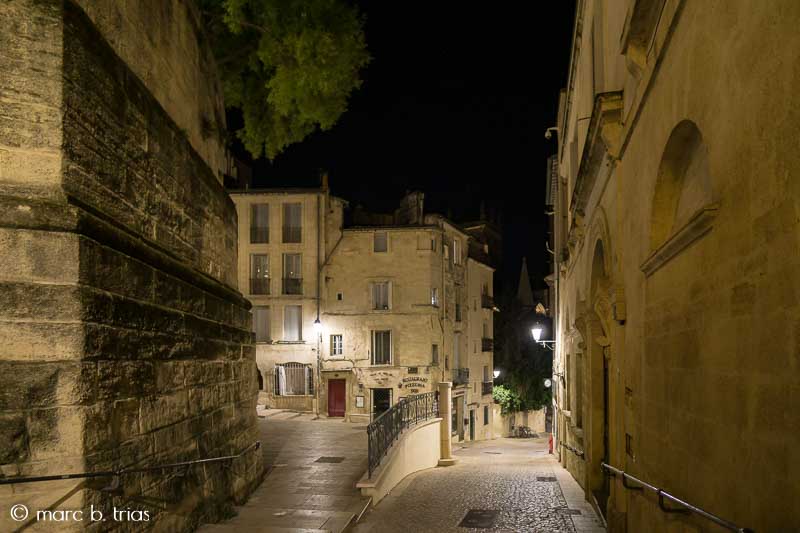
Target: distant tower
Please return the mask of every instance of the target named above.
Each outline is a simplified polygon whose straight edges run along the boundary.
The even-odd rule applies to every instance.
[[[518,288],[517,298],[523,307],[531,309],[534,307],[533,295],[528,272],[526,258],[523,257],[519,283]]]

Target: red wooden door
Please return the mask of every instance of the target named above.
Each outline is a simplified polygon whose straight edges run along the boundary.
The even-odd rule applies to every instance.
[[[328,380],[328,417],[345,417],[346,388],[345,386],[346,380],[340,379],[342,380]]]

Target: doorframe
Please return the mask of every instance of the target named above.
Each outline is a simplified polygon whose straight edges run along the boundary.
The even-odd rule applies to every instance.
[[[393,405],[394,389],[390,387],[374,387],[369,389],[370,391],[370,421],[372,421],[376,418],[375,413],[375,409],[374,390],[389,390],[389,410]]]
[[[347,404],[348,400],[347,387],[347,378],[328,378],[327,381],[327,416],[330,418],[346,418],[347,414]],[[331,382],[335,382],[339,382],[340,381],[344,383],[343,391],[344,403],[344,411],[341,416],[337,416],[331,415]]]

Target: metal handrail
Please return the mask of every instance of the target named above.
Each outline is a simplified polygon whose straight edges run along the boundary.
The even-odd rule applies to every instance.
[[[377,417],[367,426],[368,446],[368,470],[370,479],[372,474],[388,451],[404,430],[419,423],[438,416],[438,392],[430,392],[401,398],[396,404]]]
[[[582,458],[585,457],[585,452],[577,449],[567,444],[562,441],[558,441],[560,445],[573,453],[577,456]]]
[[[0,485],[7,485],[25,483],[72,479],[92,478],[103,477],[118,477],[124,475],[166,469],[189,467],[196,464],[204,464],[235,459],[244,455],[250,451],[259,449],[261,444],[260,441],[256,441],[238,454],[220,457],[194,460],[146,467],[130,468],[123,468],[111,471],[87,472],[66,474],[26,477],[0,478]]]
[[[665,491],[601,461],[601,467],[613,477],[620,475],[625,489],[642,491],[646,488],[652,491],[658,496],[659,504],[661,510],[667,513],[678,513],[687,514],[694,513],[699,515],[730,531],[741,533],[755,533],[752,529],[741,527],[700,508],[688,503]],[[664,500],[665,498],[681,506],[681,508],[671,508],[666,506]],[[639,485],[638,487],[631,486],[626,483],[626,479],[630,480]]]

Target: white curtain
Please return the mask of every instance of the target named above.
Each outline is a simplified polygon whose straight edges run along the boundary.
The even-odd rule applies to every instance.
[[[276,366],[276,371],[278,375],[278,383],[279,389],[278,393],[282,396],[286,395],[286,379],[285,368],[281,365]]]

